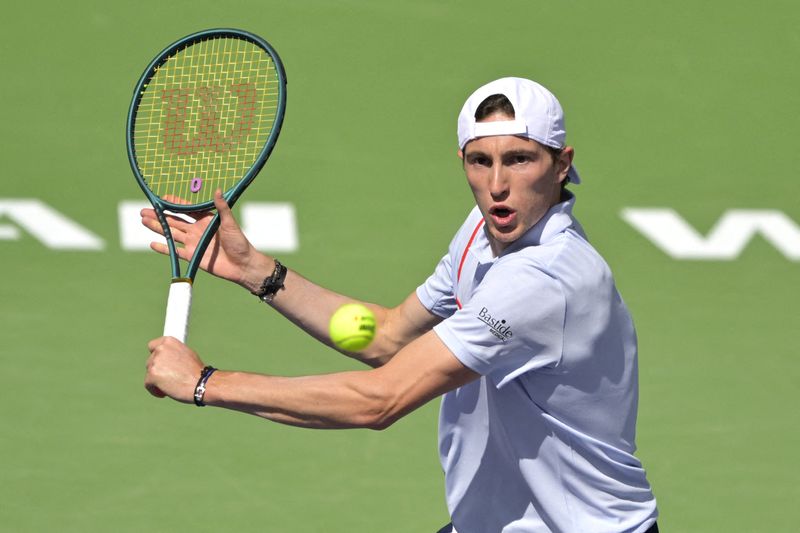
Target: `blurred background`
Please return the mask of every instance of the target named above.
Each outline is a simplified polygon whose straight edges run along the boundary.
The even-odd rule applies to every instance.
[[[535,2],[308,0],[125,2],[75,1],[65,5],[33,0],[6,5],[0,27],[0,273],[0,531],[432,532],[448,521],[436,445],[437,400],[382,432],[300,430],[237,414],[155,400],[142,387],[147,341],[161,334],[169,274],[167,259],[123,246],[124,204],[144,200],[127,163],[124,124],[134,85],[150,60],[166,45],[201,28],[237,27],[262,35],[281,53],[289,79],[286,123],[272,158],[240,203],[281,203],[292,208],[297,244],[274,252],[284,263],[322,285],[368,301],[396,305],[429,275],[473,202],[456,156],[455,118],[465,98],[482,83],[508,75],[534,78],[559,95],[584,185],[576,186],[576,214],[611,267],[636,322],[640,341],[639,451],[659,503],[663,532],[793,531],[797,529],[800,365],[796,359],[800,246],[798,187],[800,7],[796,2],[587,1]],[[303,335],[249,294],[201,273],[197,280],[189,344],[216,366],[285,375],[330,372],[359,367]],[[76,232],[83,245],[62,246]]]

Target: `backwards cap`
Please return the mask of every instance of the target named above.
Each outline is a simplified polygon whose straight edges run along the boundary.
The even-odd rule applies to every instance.
[[[469,141],[480,137],[500,135],[519,135],[536,141],[547,146],[559,149],[564,148],[566,135],[563,110],[555,96],[543,86],[533,81],[521,78],[508,77],[496,80],[477,89],[466,101],[459,115],[458,122],[458,134],[459,148],[463,149]],[[515,111],[515,119],[506,121],[479,122],[475,121],[475,113],[480,104],[487,98],[496,94],[502,94],[508,99]],[[571,183],[580,184],[580,178],[574,166],[567,172]]]

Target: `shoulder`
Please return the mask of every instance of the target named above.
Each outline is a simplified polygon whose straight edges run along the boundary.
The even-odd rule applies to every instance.
[[[538,319],[540,314],[552,312],[559,314],[563,313],[565,299],[562,279],[557,270],[551,268],[548,254],[516,253],[498,259],[487,272],[473,298],[487,306],[490,301],[494,307],[500,306],[506,309],[507,313],[520,315],[518,319],[525,322]],[[537,313],[531,313],[531,307],[536,307]]]
[[[459,310],[433,329],[464,365],[481,374],[493,374],[496,385],[501,386],[522,372],[554,365],[561,359],[566,307],[566,298],[560,282],[545,271],[537,261],[515,255],[502,258],[493,264],[475,291]]]
[[[535,246],[527,246],[502,257],[496,266],[501,270],[519,270],[525,272],[539,271],[550,277],[559,279],[568,274],[573,273],[591,276],[593,272],[604,273],[609,270],[607,263],[580,231],[570,228],[545,242]]]

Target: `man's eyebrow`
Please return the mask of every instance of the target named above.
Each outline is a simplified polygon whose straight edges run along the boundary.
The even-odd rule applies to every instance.
[[[472,151],[467,151],[465,154],[465,158],[475,157],[476,156],[489,157],[488,154],[480,150],[474,150]]]
[[[520,155],[536,157],[540,152],[536,150],[519,148],[517,149],[513,149],[503,152],[502,155],[503,157],[512,156],[516,156]]]

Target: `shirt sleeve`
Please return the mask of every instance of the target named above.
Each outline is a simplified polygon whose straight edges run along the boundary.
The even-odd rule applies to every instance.
[[[565,297],[559,282],[541,270],[533,262],[522,260],[496,262],[465,306],[433,329],[443,342],[464,365],[482,375],[490,376],[498,389],[525,372],[548,367],[555,367],[561,360],[566,307]]]
[[[458,309],[456,301],[454,282],[455,278],[453,264],[461,254],[477,222],[482,216],[476,205],[472,210],[449,244],[448,253],[441,259],[432,275],[421,285],[417,288],[416,293],[421,303],[430,311],[440,317],[446,318],[454,314]]]
[[[422,304],[430,311],[440,317],[446,318],[452,315],[457,309],[453,287],[452,278],[452,260],[449,252],[439,262],[434,271],[423,284],[418,287],[416,291],[417,296]]]

